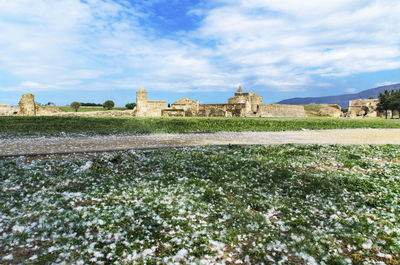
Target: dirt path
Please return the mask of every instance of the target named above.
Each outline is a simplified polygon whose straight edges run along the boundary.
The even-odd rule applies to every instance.
[[[83,151],[104,150],[163,147],[174,146],[218,145],[231,144],[283,144],[287,143],[306,144],[340,144],[344,145],[365,144],[400,144],[400,129],[347,129],[343,130],[315,130],[272,132],[226,132],[210,133],[188,134],[161,134],[139,135],[121,136],[123,135],[99,136],[59,137],[28,137],[0,139],[0,155],[32,153],[47,153],[60,152]]]

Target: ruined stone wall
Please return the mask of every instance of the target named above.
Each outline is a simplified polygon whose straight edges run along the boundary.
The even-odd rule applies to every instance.
[[[162,111],[163,109],[167,109],[167,105],[166,101],[156,100],[150,100],[152,101],[147,101],[146,103],[141,105],[141,109],[140,115],[136,115],[138,116],[149,117],[157,117],[162,116]]]
[[[251,111],[253,112],[257,112],[259,104],[260,105],[262,105],[262,96],[252,96],[254,97],[250,97]]]
[[[19,107],[12,107],[11,105],[5,104],[0,104],[0,116],[5,116],[14,115],[18,113],[19,109]]]
[[[196,102],[195,102],[191,100],[181,104],[179,103],[174,103],[170,106],[173,108],[178,109],[183,109],[185,112],[185,116],[197,116],[199,112],[199,102],[197,99]]]
[[[306,112],[305,114],[304,106],[298,105],[293,105],[273,104],[263,104],[259,106],[257,114],[258,117],[307,117]]]
[[[243,117],[247,116],[250,109],[250,104],[248,103],[242,103],[240,104],[200,104],[199,107],[199,112],[198,116],[209,117]]]
[[[357,116],[366,117],[375,117],[379,116],[379,112],[377,110],[377,106],[380,100],[376,99],[357,99],[355,100],[350,100],[349,103],[349,108],[347,116],[352,117],[359,117]]]
[[[51,114],[58,113],[60,112],[59,108],[54,106],[38,106],[36,113],[36,115],[41,115],[43,116]]]
[[[170,108],[168,109],[163,109],[161,113],[162,116],[165,117],[185,117],[185,110],[183,109],[178,109]]]
[[[338,118],[343,116],[343,114],[339,105],[335,104],[306,104],[304,106],[307,116],[321,116]]]

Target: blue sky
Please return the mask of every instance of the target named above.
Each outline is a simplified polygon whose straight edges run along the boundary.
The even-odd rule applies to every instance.
[[[65,105],[74,101],[102,103],[109,99],[114,100],[119,107],[134,101],[137,88],[143,87],[148,91],[150,99],[164,99],[171,103],[183,97],[199,99],[201,103],[226,102],[240,84],[246,91],[255,91],[264,97],[264,103],[270,103],[291,97],[322,96],[356,92],[381,85],[400,82],[400,0],[307,0],[211,0],[207,1],[150,0],[146,1],[122,0],[0,0],[0,103],[16,105],[23,93],[34,93],[38,103],[54,102],[58,105]]]

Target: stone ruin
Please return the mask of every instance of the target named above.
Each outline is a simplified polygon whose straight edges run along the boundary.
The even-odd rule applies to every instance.
[[[343,117],[343,113],[340,106],[336,104],[307,104],[306,106],[305,104],[306,114],[309,116],[314,116],[329,117],[338,118]]]
[[[38,111],[39,107],[38,104],[35,103],[33,94],[24,94],[21,99],[19,103],[19,110],[18,114],[20,115],[29,116],[35,116]]]
[[[5,104],[0,104],[0,116],[7,116],[15,114],[18,112],[18,108],[16,107],[12,107],[11,105]]]
[[[183,98],[173,103],[171,107],[167,107],[166,101],[156,100],[147,100],[147,93],[144,88],[140,88],[137,93],[137,97],[135,115],[140,117],[153,116],[193,117],[307,117],[303,106],[297,105],[267,104],[262,104],[262,96],[261,96],[254,92],[243,92],[241,86],[239,88],[232,98],[228,98],[228,103],[216,104],[199,104],[198,100],[194,101],[188,98]]]
[[[357,117],[377,117],[381,115],[381,113],[377,110],[377,106],[380,100],[376,99],[356,99],[354,100],[350,100],[349,103],[349,107],[348,111],[347,116],[352,118]]]
[[[59,109],[57,107],[49,106],[41,106],[34,101],[34,95],[32,94],[24,94],[19,102],[18,106],[14,107],[11,106],[7,104],[0,104],[0,116],[7,116],[16,115],[25,116],[46,115],[51,115],[55,114],[56,115],[60,113]]]

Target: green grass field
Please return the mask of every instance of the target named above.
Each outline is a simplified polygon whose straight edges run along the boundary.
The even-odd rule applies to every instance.
[[[57,117],[41,116],[33,117],[11,116],[0,117],[0,136],[28,135],[39,135],[82,134],[125,134],[148,133],[157,133],[161,132],[172,133],[203,132],[230,131],[276,131],[310,129],[332,129],[355,128],[400,128],[400,120],[396,119],[391,120],[382,118],[348,119],[322,118],[315,117],[303,118],[148,118],[126,117]]]
[[[400,150],[398,146],[317,146],[276,145],[272,146],[246,146],[204,147],[106,153],[34,161],[22,158],[0,162],[0,264],[249,264],[400,264]]]
[[[81,106],[78,110],[78,112],[84,112],[101,111],[110,111],[102,107],[95,107]],[[73,108],[69,106],[59,106],[60,111],[67,112],[75,112]],[[115,107],[111,110],[114,111],[126,110],[126,108],[122,107]]]

